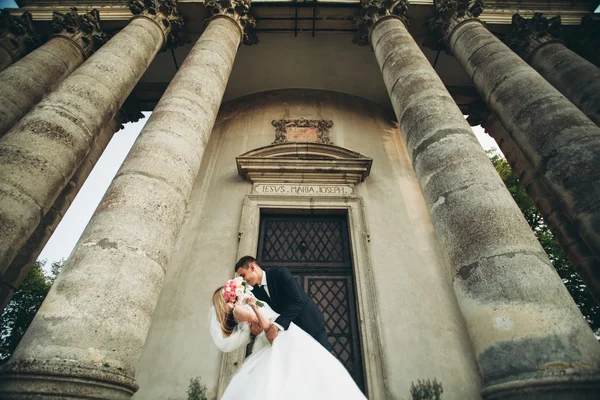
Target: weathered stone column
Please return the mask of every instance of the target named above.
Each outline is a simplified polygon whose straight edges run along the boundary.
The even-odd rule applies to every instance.
[[[24,399],[41,392],[47,397],[85,394],[92,398],[127,399],[135,390],[134,377],[138,361],[162,285],[165,271],[182,222],[187,201],[217,114],[239,44],[245,36],[243,28],[254,25],[249,13],[249,2],[223,2],[208,1],[205,6],[214,14],[204,32],[189,54],[157,105],[81,238],[78,244],[0,379],[0,394],[10,393],[12,399]]]
[[[42,38],[35,30],[33,26],[31,13],[27,12],[23,13],[20,17],[11,15],[5,11],[0,13],[0,72],[37,47],[42,43]]]
[[[454,290],[470,334],[483,380],[483,393],[485,397],[503,396],[502,388],[513,397],[528,398],[526,392],[535,389],[537,383],[555,394],[559,385],[569,390],[580,389],[592,399],[600,385],[600,346],[495,170],[448,91],[405,27],[407,1],[371,1],[364,3],[359,28],[359,40],[372,45],[420,184],[438,237],[449,258],[452,268]]]
[[[123,123],[139,121],[143,116],[138,108],[129,106],[127,101],[117,114],[96,138],[89,153],[60,195],[46,214],[34,232],[6,270],[0,277],[0,314],[10,301],[13,295],[29,272],[31,268],[64,216],[102,154],[115,133],[123,128]]]
[[[135,15],[127,26],[102,47],[46,97],[0,140],[0,232],[0,274],[2,274],[25,243],[78,168],[89,151],[95,138],[112,118],[143,74],[156,54],[165,44],[181,40],[174,32],[182,26],[182,20],[176,10],[175,0],[146,0],[145,3],[132,1],[131,8]]]
[[[600,69],[566,47],[561,40],[554,37],[551,33],[560,33],[560,17],[555,17],[549,20],[540,13],[535,13],[531,19],[526,19],[517,14],[512,18],[513,33],[505,39],[505,43],[528,63],[594,122],[600,126]]]
[[[600,261],[593,254],[587,245],[580,237],[577,230],[564,215],[557,200],[544,184],[542,180],[496,116],[476,103],[470,107],[468,121],[472,126],[481,125],[490,136],[494,138],[514,172],[519,178],[520,182],[533,201],[551,231],[568,258],[571,265],[577,272],[585,284],[592,297],[600,304]]]
[[[600,170],[600,128],[541,76],[488,30],[481,21],[475,18],[481,11],[481,0],[472,1],[473,7],[469,9],[458,6],[457,0],[441,0],[437,2],[438,16],[429,24],[433,31],[438,33],[442,43],[457,59],[474,83],[480,95],[490,110],[494,112],[543,182],[544,186],[550,190],[571,225],[577,227],[578,233],[596,257],[600,258]]]
[[[101,30],[99,23],[99,14],[96,9],[87,14],[79,15],[74,7],[69,13],[65,14],[54,12],[53,19],[53,26],[56,33],[47,43],[35,50],[0,73],[0,138],[4,135],[11,127],[42,99],[44,95],[53,90],[87,58],[105,42],[107,37]]]

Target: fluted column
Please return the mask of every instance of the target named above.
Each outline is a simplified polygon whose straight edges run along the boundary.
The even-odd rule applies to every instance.
[[[54,89],[87,58],[105,42],[107,37],[102,31],[99,24],[99,14],[97,10],[92,10],[89,14],[79,15],[74,7],[68,14],[62,14],[55,11],[53,17],[53,26],[56,33],[47,43],[35,50],[0,73],[0,138],[4,135],[10,128],[43,98],[43,96]]]
[[[495,113],[512,138],[558,203],[564,216],[569,219],[569,224],[577,228],[579,235],[595,256],[600,259],[600,174],[600,128],[532,68],[489,31],[481,21],[475,18],[481,11],[481,2],[477,0],[473,11],[457,6],[457,0],[441,0],[437,2],[438,17],[431,21],[430,28],[439,35],[441,42],[456,58],[473,81],[476,88],[489,109]]]
[[[123,128],[124,123],[137,121],[144,116],[135,105],[129,107],[127,101],[117,114],[102,131],[95,140],[90,151],[78,169],[60,195],[46,214],[34,232],[6,270],[0,277],[0,314],[10,301],[13,295],[29,272],[34,263],[66,213],[102,154],[115,133]]]
[[[11,15],[5,11],[0,11],[0,72],[37,47],[42,43],[42,38],[33,27],[31,14],[27,11],[20,16]]]
[[[592,297],[600,304],[600,261],[596,258],[583,240],[579,236],[577,230],[564,215],[557,201],[551,192],[544,184],[542,180],[496,116],[475,103],[469,110],[468,122],[472,125],[481,125],[490,136],[494,138],[524,188],[533,201],[551,231],[568,258],[571,265],[577,272],[585,284]]]
[[[520,388],[532,389],[529,380],[578,388],[577,381],[583,382],[580,388],[596,384],[600,374],[600,346],[548,259],[448,91],[405,27],[406,1],[370,1],[364,4],[359,27],[359,38],[364,42],[368,39],[373,48],[387,88],[438,238],[449,258],[453,273],[453,287],[470,334],[484,385],[483,394],[487,397],[501,395],[497,385],[506,385],[521,393]]]
[[[553,37],[550,32],[560,32],[560,17],[554,17],[549,20],[541,13],[537,13],[530,19],[526,19],[517,14],[512,18],[513,31],[505,40],[506,44],[529,64],[594,122],[600,126],[600,69],[566,47],[562,41]]]
[[[242,39],[252,40],[242,29],[253,26],[249,13],[249,3],[224,1],[208,1],[206,6],[213,15],[204,32],[192,49],[162,97],[118,173],[68,261],[14,355],[0,380],[0,394],[11,392],[13,399],[27,398],[30,393],[51,393],[45,386],[51,380],[50,373],[59,373],[68,384],[63,385],[53,393],[74,393],[75,377],[79,388],[95,385],[93,398],[127,399],[134,389],[134,378],[137,364],[163,282],[164,276],[183,218],[189,196],[224,93],[238,47]],[[128,390],[109,392],[93,382],[100,373],[102,381],[126,381]]]
[[[129,24],[104,45],[25,116],[0,141],[0,232],[0,275],[4,272],[15,256],[35,229],[84,159],[96,137],[112,118],[143,74],[158,51],[166,44],[182,40],[177,32],[183,22],[176,10],[175,0],[145,0],[145,3],[132,1],[131,8],[134,15]]]

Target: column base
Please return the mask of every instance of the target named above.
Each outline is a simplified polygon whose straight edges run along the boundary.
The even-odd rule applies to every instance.
[[[16,400],[27,399],[62,399],[66,398],[75,399],[109,399],[122,400],[129,399],[137,391],[138,386],[133,379],[113,368],[105,366],[91,367],[78,365],[66,360],[48,360],[44,361],[30,360],[25,360],[7,364],[0,372],[0,398]]]
[[[596,371],[593,373],[570,373],[564,370],[551,376],[532,378],[489,385],[486,385],[481,392],[482,397],[486,400],[507,399],[532,400],[587,400],[598,399],[600,391],[600,372]]]

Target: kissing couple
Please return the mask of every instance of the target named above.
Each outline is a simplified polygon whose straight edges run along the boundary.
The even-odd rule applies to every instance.
[[[235,272],[253,292],[244,294],[244,288],[228,284],[218,288],[213,295],[213,304],[209,316],[211,335],[216,346],[223,352],[229,352],[249,343],[251,330],[257,336],[251,352],[233,377],[221,399],[226,400],[254,399],[271,400],[341,399],[362,400],[366,399],[345,368],[330,352],[322,313],[285,267],[275,267],[265,271],[258,264],[256,259],[250,256],[244,256],[235,264]]]

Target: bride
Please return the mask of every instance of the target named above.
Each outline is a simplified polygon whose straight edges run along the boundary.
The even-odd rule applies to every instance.
[[[281,331],[271,345],[264,334],[278,315],[266,304],[262,307],[257,307],[255,298],[248,299],[248,304],[236,306],[232,309],[226,305],[221,287],[214,292],[210,316],[211,335],[218,348],[226,353],[248,343],[250,335],[250,323],[258,324],[263,331],[256,337],[252,353],[244,362],[233,377],[221,400],[255,399],[274,400],[284,399],[289,400],[324,399],[367,400],[342,364],[311,336],[292,322],[286,331]]]

